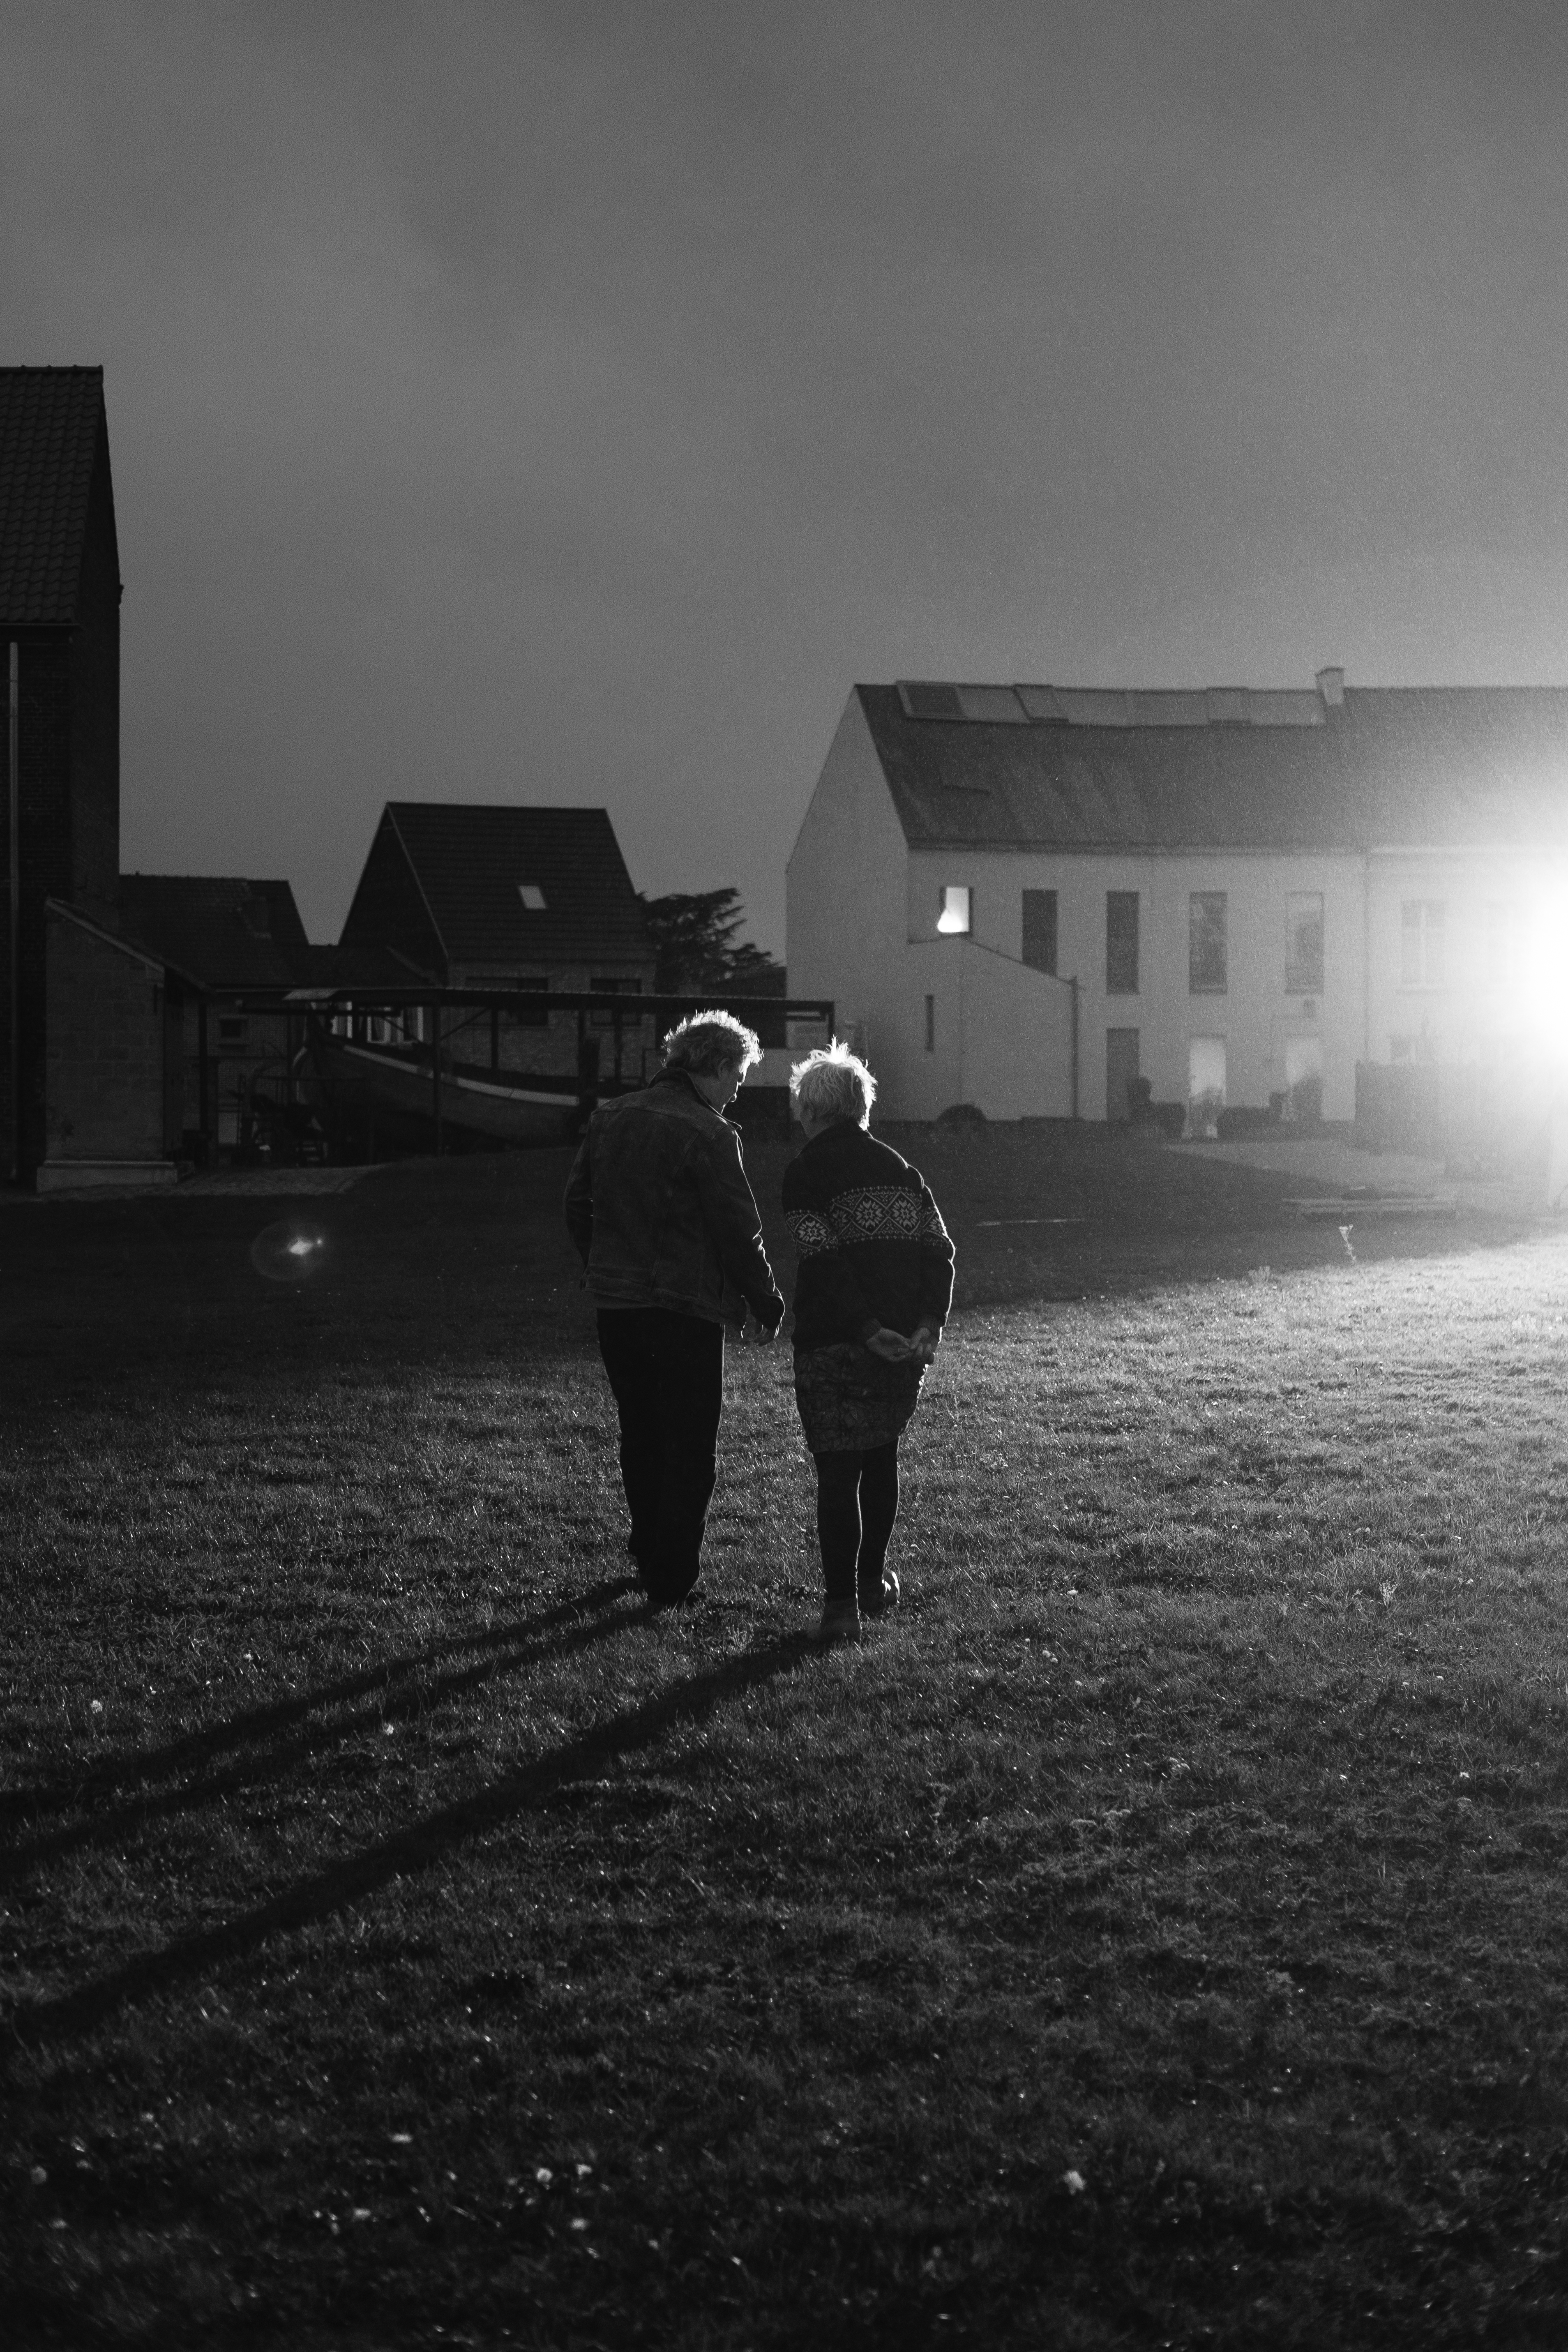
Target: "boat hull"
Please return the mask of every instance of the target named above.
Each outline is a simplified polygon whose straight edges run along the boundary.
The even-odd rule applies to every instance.
[[[368,1126],[376,1140],[418,1150],[432,1149],[437,1130],[429,1056],[319,1034],[310,1043],[305,1083],[325,1126],[335,1132]],[[442,1139],[523,1148],[559,1145],[572,1140],[581,1128],[583,1105],[575,1079],[443,1064],[440,1089]]]

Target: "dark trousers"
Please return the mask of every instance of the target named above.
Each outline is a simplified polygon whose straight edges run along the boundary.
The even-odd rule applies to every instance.
[[[883,1566],[899,1507],[898,1440],[865,1452],[815,1454],[818,1483],[818,1528],[827,1604],[846,1604],[857,1597],[874,1603],[880,1594]]]
[[[716,1444],[722,1403],[723,1330],[717,1323],[664,1309],[637,1308],[598,1313],[599,1348],[619,1412],[621,1473],[631,1518],[630,1549],[649,1597],[665,1603],[681,1599],[697,1581],[707,1510],[716,1481]]]

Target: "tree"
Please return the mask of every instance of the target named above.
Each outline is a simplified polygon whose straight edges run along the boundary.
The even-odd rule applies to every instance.
[[[674,893],[640,900],[656,956],[655,992],[665,995],[722,990],[736,993],[777,993],[783,989],[784,967],[753,943],[735,940],[745,917],[737,889],[729,887],[703,893]]]

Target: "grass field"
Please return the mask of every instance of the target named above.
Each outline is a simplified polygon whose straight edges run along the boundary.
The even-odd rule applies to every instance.
[[[817,1654],[813,1496],[781,1350],[735,1349],[702,1605],[648,1622],[626,1589],[607,1401],[556,1210],[559,1154],[384,1171],[311,1214],[330,1245],[298,1286],[257,1273],[251,1244],[279,1205],[200,1200],[0,1209],[0,1564],[5,1616],[0,2336],[15,2347],[1537,2347],[1568,2341],[1568,1628],[1564,1622],[1568,1238],[1545,1226],[1304,1228],[1281,1205],[1290,1182],[1105,1137],[924,1136],[917,1144],[960,1247],[959,1307],[906,1447],[902,1612],[857,1653]],[[759,1196],[775,1200],[782,1147],[750,1150]]]

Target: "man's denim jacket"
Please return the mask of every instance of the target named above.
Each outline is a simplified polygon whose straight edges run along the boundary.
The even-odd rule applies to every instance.
[[[604,1103],[595,1112],[570,1176],[564,1201],[566,1222],[587,1270],[587,1285],[600,1307],[660,1307],[717,1322],[742,1322],[747,1304],[766,1328],[776,1328],[785,1310],[762,1241],[757,1206],[744,1171],[739,1134],[682,1072],[664,1071],[645,1090]]]

